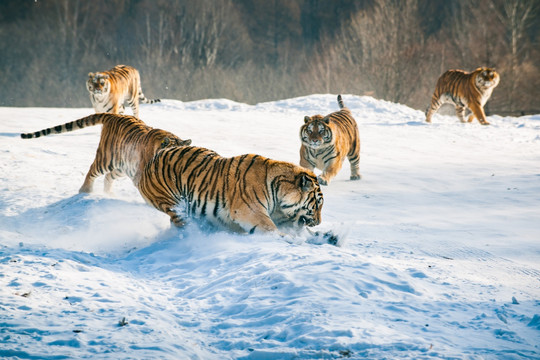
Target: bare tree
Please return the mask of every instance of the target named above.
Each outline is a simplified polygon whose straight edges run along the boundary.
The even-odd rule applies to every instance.
[[[517,110],[517,98],[523,94],[517,94],[517,90],[523,80],[520,69],[521,62],[526,59],[527,55],[525,53],[528,48],[526,39],[527,31],[533,18],[534,8],[538,5],[534,1],[522,0],[506,0],[497,8],[495,5],[491,4],[493,10],[506,30],[506,40],[509,50],[509,65],[508,78],[511,79],[509,89],[508,97],[510,101],[509,106],[509,110],[513,112]]]

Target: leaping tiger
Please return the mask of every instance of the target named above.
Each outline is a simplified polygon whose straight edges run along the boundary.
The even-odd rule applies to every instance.
[[[308,170],[290,163],[272,160],[258,155],[249,154],[227,158],[222,157],[213,151],[199,147],[176,147],[159,150],[155,157],[149,162],[139,183],[139,190],[145,200],[157,209],[169,215],[173,224],[181,228],[185,222],[178,207],[184,203],[188,214],[204,218],[216,226],[240,233],[261,233],[279,231],[283,229],[318,225],[321,221],[321,212],[323,204],[323,196],[315,174]]]

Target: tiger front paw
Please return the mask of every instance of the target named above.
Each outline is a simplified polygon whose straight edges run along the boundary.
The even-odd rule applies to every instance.
[[[169,214],[170,216],[170,224],[177,228],[183,228],[186,224],[183,218],[176,214]]]
[[[355,175],[351,175],[350,177],[350,180],[359,180],[363,177],[359,174]]]
[[[320,176],[318,176],[317,179],[320,185],[326,185],[324,186],[328,185],[328,182]]]

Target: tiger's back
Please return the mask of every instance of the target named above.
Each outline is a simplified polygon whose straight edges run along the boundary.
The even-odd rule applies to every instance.
[[[102,130],[95,158],[79,191],[86,193],[92,192],[95,179],[101,175],[105,175],[105,191],[110,192],[114,180],[119,177],[127,176],[137,185],[144,164],[149,161],[159,149],[169,146],[189,145],[191,140],[183,140],[168,131],[152,128],[136,117],[105,113],[92,115],[61,125],[31,133],[21,134],[22,139],[35,138],[52,134],[59,134],[91,126],[102,124]]]
[[[108,112],[118,114],[124,114],[124,103],[127,103],[132,109],[135,117],[139,117],[139,102],[153,104],[160,101],[160,99],[148,100],[142,92],[140,77],[139,73],[135,68],[125,65],[118,65],[108,71],[93,73],[88,73],[89,77],[87,81],[87,88],[90,94],[90,98],[96,113]]]
[[[305,122],[300,129],[301,146],[300,151],[300,165],[311,170],[318,168],[324,172],[319,177],[319,182],[326,186],[334,176],[335,177],[341,168],[345,158],[349,159],[351,170],[350,180],[357,180],[361,178],[359,171],[360,151],[360,138],[357,124],[350,111],[344,104],[340,94],[338,97],[338,102],[340,110],[323,117],[322,115],[306,116],[304,119]]]
[[[426,111],[426,121],[431,122],[433,116],[443,104],[448,103],[453,104],[456,110],[456,114],[461,122],[472,122],[476,117],[481,124],[488,125],[483,107],[489,99],[494,89],[498,84],[500,79],[499,75],[494,69],[488,68],[479,68],[470,73],[462,70],[450,70],[446,72],[438,79],[430,105]],[[468,108],[473,114],[466,121],[465,112]]]
[[[322,194],[315,175],[310,171],[286,162],[277,161],[253,154],[225,158],[210,150],[198,147],[173,147],[159,151],[147,167],[139,184],[139,190],[147,202],[171,217],[171,221],[177,226],[184,226],[184,220],[178,210],[179,204],[185,204],[185,209],[188,215],[204,218],[214,225],[240,233],[267,232],[290,227],[314,226],[321,222]]]

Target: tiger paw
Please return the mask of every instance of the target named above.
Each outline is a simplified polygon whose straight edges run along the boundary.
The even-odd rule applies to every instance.
[[[320,185],[328,185],[328,182],[320,176],[318,176],[317,179]]]
[[[307,241],[308,243],[320,245],[324,244],[328,244],[336,246],[340,246],[337,244],[340,244],[341,236],[338,235],[331,231],[324,232],[316,231],[314,232],[309,230],[310,236]]]
[[[332,232],[333,231],[329,231],[323,234],[323,238],[328,244],[336,246],[339,242],[339,236]]]
[[[350,176],[350,180],[359,180],[363,177],[359,174],[357,175],[352,175]]]

